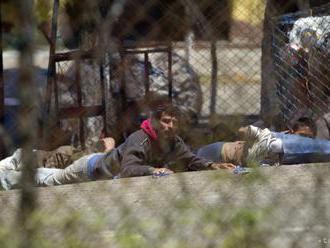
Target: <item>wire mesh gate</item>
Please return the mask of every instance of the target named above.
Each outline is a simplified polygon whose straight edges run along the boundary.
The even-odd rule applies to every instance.
[[[284,15],[276,18],[273,39],[273,54],[276,73],[278,79],[277,90],[282,117],[285,123],[289,126],[293,124],[299,117],[307,117],[316,119],[329,111],[330,87],[330,4],[325,6],[298,13]]]
[[[119,120],[125,111],[141,101],[148,90],[164,95],[170,95],[175,103],[183,110],[192,122],[196,124],[200,118],[207,119],[211,116],[233,116],[258,115],[260,107],[260,88],[261,28],[262,14],[255,16],[246,14],[251,20],[242,18],[243,14],[235,10],[239,3],[227,1],[173,1],[169,2],[151,0],[147,1],[129,1],[116,4],[109,1],[109,5],[105,6],[97,2],[88,4],[80,8],[78,4],[59,7],[59,1],[55,1],[53,26],[58,23],[59,28],[53,28],[53,44],[57,42],[60,46],[51,48],[53,55],[68,48],[77,52],[76,60],[81,60],[78,73],[70,59],[49,67],[50,76],[59,82],[62,91],[59,96],[66,105],[77,105],[77,98],[73,93],[75,87],[69,81],[79,78],[82,88],[81,105],[102,105],[101,109],[107,112],[105,125],[100,119],[89,116],[84,128],[76,124],[72,127],[73,120],[62,127],[80,131],[75,137],[79,136],[82,142],[85,134],[92,133],[92,138],[97,139],[104,128],[109,130],[114,137],[122,126]],[[171,58],[166,53],[132,54],[130,49],[148,46],[153,50],[165,43],[171,49]],[[105,100],[85,100],[103,95],[96,90],[100,80],[104,80]],[[74,8],[81,10],[82,15],[91,16],[89,20],[75,19],[76,15],[71,13]],[[255,11],[261,14],[263,5],[255,5]],[[111,8],[118,7],[118,15],[114,17]],[[82,58],[86,51],[91,51],[91,58]],[[136,10],[134,15],[130,16],[128,9]],[[65,27],[71,27],[71,31],[63,30],[63,22]],[[137,121],[129,117],[127,123]],[[226,117],[220,120],[226,123]],[[100,12],[100,17],[94,12]],[[129,133],[129,128],[123,133]],[[64,13],[69,16],[63,18]]]

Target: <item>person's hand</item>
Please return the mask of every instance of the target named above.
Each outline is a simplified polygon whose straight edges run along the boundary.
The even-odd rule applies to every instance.
[[[175,173],[171,170],[166,168],[155,168],[153,171],[152,175],[157,177],[164,176]]]
[[[215,170],[224,169],[235,169],[235,165],[231,163],[214,163],[210,165],[210,169],[211,168]]]
[[[247,138],[248,134],[248,126],[242,126],[244,127],[240,127],[238,130],[238,133],[239,137],[245,140]]]
[[[107,137],[100,140],[100,141],[104,148],[104,151],[105,153],[111,151],[115,146],[115,140],[111,137]]]

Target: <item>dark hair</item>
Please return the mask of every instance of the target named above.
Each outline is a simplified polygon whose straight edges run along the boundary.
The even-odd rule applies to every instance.
[[[150,108],[152,117],[159,119],[161,118],[162,113],[165,113],[171,116],[173,116],[179,118],[181,114],[179,108],[173,104],[170,98],[165,96],[163,97],[159,97],[155,99],[152,99],[149,103]]]
[[[306,117],[302,117],[298,119],[295,123],[292,128],[293,131],[297,131],[298,130],[302,127],[307,126],[310,128],[314,135],[316,134],[316,127],[315,122],[310,118]]]

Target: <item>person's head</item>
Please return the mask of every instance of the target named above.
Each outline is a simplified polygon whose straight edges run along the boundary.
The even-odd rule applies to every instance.
[[[295,134],[307,137],[314,138],[316,135],[316,128],[315,124],[313,120],[307,117],[300,117],[293,126],[291,131],[294,135]]]
[[[156,130],[157,134],[160,138],[173,138],[175,135],[177,131],[179,125],[180,113],[179,109],[173,105],[168,97],[164,98],[161,98],[154,100],[150,102],[151,116],[152,125],[155,130]]]

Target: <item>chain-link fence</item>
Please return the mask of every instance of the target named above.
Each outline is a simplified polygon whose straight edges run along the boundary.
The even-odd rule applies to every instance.
[[[140,107],[149,94],[169,95],[174,101],[189,117],[190,122],[195,123],[211,116],[227,116],[258,115],[260,108],[260,70],[262,23],[264,4],[257,2],[246,8],[238,1],[190,1],[189,4],[184,1],[167,2],[166,1],[129,1],[107,6],[97,2],[84,5],[75,1],[63,4],[56,16],[58,21],[57,36],[54,57],[65,48],[78,48],[82,51],[93,51],[93,58],[102,61],[103,75],[100,75],[100,68],[89,62],[81,62],[79,77],[75,71],[76,66],[69,60],[59,62],[53,61],[56,65],[57,82],[76,96],[76,87],[69,86],[68,79],[74,84],[74,80],[80,80],[79,84],[84,85],[83,96],[95,99],[94,94],[90,95],[90,91],[97,91],[96,85],[101,85],[100,79],[104,78],[107,91],[107,129],[114,136],[120,139],[121,133],[125,136],[138,127],[138,123],[142,118],[128,108],[133,108],[139,112],[144,112]],[[94,135],[94,139],[99,136],[104,127],[100,119],[87,129],[99,130]],[[87,17],[82,20],[74,14],[77,7]],[[98,17],[90,12],[98,8],[98,4],[102,6]],[[119,12],[114,14],[111,8],[118,8]],[[122,129],[122,117],[127,124]],[[64,98],[68,98],[67,93],[62,93]],[[91,143],[92,136],[86,142]],[[72,131],[80,129],[71,127]],[[227,118],[222,118],[223,123]]]
[[[49,143],[69,145],[54,151],[33,151],[35,138],[33,127],[18,126],[30,143],[24,147],[26,156],[30,156],[29,169],[21,160],[22,150],[17,150],[12,157],[0,161],[0,185],[4,188],[21,188],[20,177],[21,170],[26,167],[24,191],[0,192],[0,222],[0,247],[222,247],[226,248],[247,247],[327,247],[329,243],[329,193],[328,166],[319,165],[309,169],[305,166],[282,166],[270,168],[262,167],[221,172],[207,171],[134,178],[121,178],[117,175],[106,181],[92,181],[84,177],[88,169],[73,171],[71,175],[89,182],[53,187],[31,187],[33,182],[40,185],[50,177],[49,167],[63,168],[84,155],[98,150],[94,146],[104,134],[114,136],[118,144],[132,132],[148,117],[150,100],[155,95],[168,96],[183,111],[186,122],[180,124],[187,127],[190,136],[200,144],[210,142],[208,135],[229,137],[242,121],[243,116],[258,116],[260,109],[262,24],[265,8],[264,0],[169,0],[165,1],[147,0],[117,1],[53,0],[52,34],[49,38],[50,56],[46,85],[40,86],[44,99],[37,105],[42,105],[38,118]],[[326,8],[311,11],[321,19],[312,19],[311,26],[305,29],[305,19],[298,14],[282,16],[277,20],[273,35],[273,57],[278,78],[277,88],[285,122],[290,125],[298,110],[305,108],[317,115],[325,113],[327,107],[329,75],[328,36],[325,31],[329,22]],[[26,89],[22,93],[25,104],[34,109],[37,98]],[[194,129],[205,121],[212,125],[226,123],[218,128],[202,130],[201,136]],[[31,69],[31,60],[22,61],[19,69]],[[158,159],[152,166],[177,166]],[[32,179],[33,166],[44,167],[36,170],[37,176]],[[32,116],[23,122],[32,123],[38,117]]]
[[[329,112],[329,81],[330,77],[329,64],[330,53],[329,46],[330,18],[330,5],[313,9],[292,14],[283,15],[274,20],[273,53],[278,78],[277,91],[281,108],[281,114],[284,122],[290,127],[298,118],[305,117],[316,119]]]

